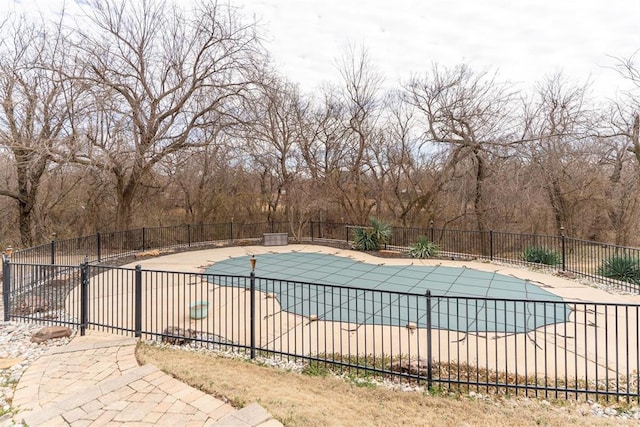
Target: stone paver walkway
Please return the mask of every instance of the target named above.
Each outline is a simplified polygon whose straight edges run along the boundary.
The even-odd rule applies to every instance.
[[[39,358],[26,371],[18,383],[13,400],[13,407],[19,409],[16,420],[24,421],[29,426],[113,426],[119,425],[190,426],[203,426],[274,427],[283,425],[257,404],[252,404],[238,411],[222,401],[189,386],[165,374],[152,365],[139,366],[135,358],[135,339],[120,337],[92,332],[84,337],[76,336],[69,345],[55,348]]]

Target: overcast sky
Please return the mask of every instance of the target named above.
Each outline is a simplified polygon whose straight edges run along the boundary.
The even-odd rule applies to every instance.
[[[428,69],[433,61],[450,67],[463,62],[478,70],[498,71],[500,78],[522,84],[524,88],[545,75],[561,71],[577,83],[592,79],[594,93],[600,96],[613,96],[617,87],[625,83],[610,67],[616,62],[611,57],[628,57],[640,49],[640,0],[231,0],[231,4],[242,7],[243,14],[258,19],[267,40],[266,45],[283,73],[307,91],[311,91],[324,81],[338,81],[337,62],[350,44],[367,47],[374,64],[386,77],[386,83],[391,86],[415,73]],[[64,0],[1,0],[10,9],[33,9],[38,7],[49,13],[61,4]]]

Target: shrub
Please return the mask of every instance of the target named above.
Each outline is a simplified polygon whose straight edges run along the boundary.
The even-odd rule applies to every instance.
[[[605,260],[599,267],[597,272],[602,276],[635,284],[640,284],[640,259],[630,257],[626,255],[621,256],[612,256]]]
[[[414,258],[418,258],[422,259],[434,257],[438,255],[439,251],[438,245],[433,242],[429,241],[426,237],[420,237],[414,245],[410,249],[410,256]]]
[[[354,243],[353,248],[357,250],[368,251],[373,250],[377,250],[379,246],[376,240],[372,229],[367,227],[353,228],[353,235]]]
[[[358,250],[369,251],[374,251],[379,250],[381,245],[388,243],[392,232],[391,226],[385,222],[371,217],[369,227],[360,227],[354,229],[354,248]]]
[[[523,252],[523,258],[526,262],[542,264],[553,266],[561,263],[561,259],[560,255],[556,252],[552,250],[542,247],[536,246],[531,246],[525,248]]]
[[[370,225],[373,230],[376,239],[379,245],[383,245],[388,243],[392,234],[392,229],[391,225],[381,220],[374,218],[370,218]]]

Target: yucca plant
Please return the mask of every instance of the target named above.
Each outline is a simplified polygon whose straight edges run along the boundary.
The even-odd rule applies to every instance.
[[[379,246],[372,229],[369,227],[359,227],[353,229],[353,235],[354,243],[353,248],[357,250],[368,251],[378,250]]]
[[[420,259],[431,258],[437,256],[439,252],[439,248],[437,244],[428,240],[426,237],[420,237],[414,245],[412,245],[409,252],[411,257]]]
[[[370,225],[373,231],[375,237],[378,242],[379,246],[382,245],[387,244],[389,241],[393,231],[391,225],[381,220],[372,217],[370,220]]]
[[[627,255],[615,255],[617,256],[612,256],[605,260],[599,267],[597,272],[602,276],[635,284],[640,284],[640,260],[637,258],[633,258]]]
[[[381,220],[374,218],[370,218],[370,227],[360,227],[354,229],[354,248],[358,250],[369,251],[374,251],[379,250],[382,245],[388,243],[392,232],[392,227],[387,223]]]
[[[523,258],[526,262],[542,264],[553,266],[561,263],[561,259],[560,255],[556,252],[552,250],[542,247],[538,246],[529,246],[524,249],[523,254]]]

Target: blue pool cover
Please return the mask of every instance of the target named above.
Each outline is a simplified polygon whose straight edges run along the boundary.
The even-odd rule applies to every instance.
[[[462,267],[407,265],[384,265],[384,258],[377,264],[371,264],[344,257],[321,253],[288,252],[257,255],[256,288],[262,292],[275,294],[283,310],[305,316],[315,315],[321,320],[366,324],[404,326],[411,322],[418,327],[426,327],[429,306],[432,327],[464,332],[479,332],[516,333],[527,332],[543,326],[566,321],[570,311],[561,298],[527,281],[509,276]],[[217,262],[205,270],[207,274],[245,276],[250,272],[249,255]],[[432,293],[430,300],[425,296],[427,289]],[[249,282],[242,282],[243,287]]]

